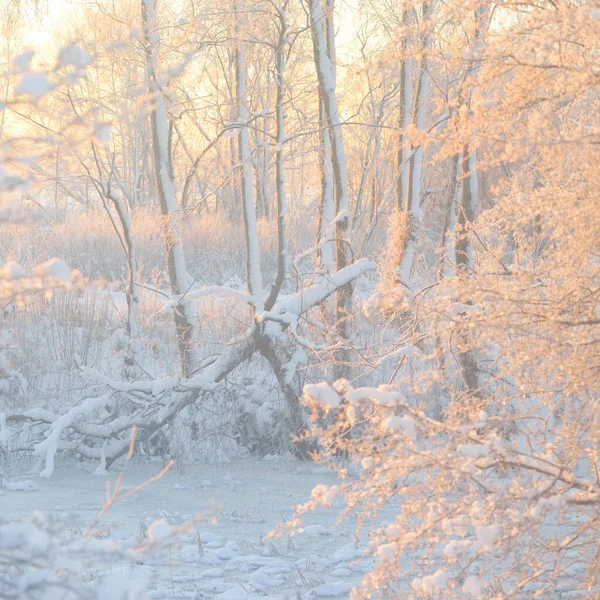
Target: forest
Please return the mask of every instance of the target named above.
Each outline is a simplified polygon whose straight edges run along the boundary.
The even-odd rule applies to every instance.
[[[0,600],[140,599],[306,600],[310,598],[459,599],[600,598],[600,150],[600,2],[590,0],[0,0]]]

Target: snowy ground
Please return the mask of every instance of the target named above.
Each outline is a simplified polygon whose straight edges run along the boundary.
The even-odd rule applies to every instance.
[[[180,547],[172,551],[170,564],[142,564],[134,567],[152,575],[151,598],[212,598],[226,600],[269,598],[283,599],[348,597],[350,589],[370,566],[370,559],[358,560],[365,548],[361,539],[356,547],[353,541],[353,523],[346,523],[334,530],[335,512],[322,511],[308,517],[304,532],[290,539],[262,540],[265,534],[290,515],[293,506],[307,500],[314,485],[318,483],[333,483],[333,476],[321,466],[278,458],[274,461],[244,460],[222,465],[210,464],[189,468],[182,475],[172,470],[160,480],[111,508],[99,526],[105,537],[123,541],[139,535],[152,522],[161,519],[178,524],[217,503],[220,507],[217,523],[199,523],[195,530],[200,533],[202,544],[197,543],[197,533],[188,535]],[[66,519],[74,531],[83,530],[95,519],[105,494],[105,478],[69,469],[58,469],[50,480],[36,479],[30,487],[23,477],[11,477],[11,483],[0,489],[0,503],[4,517],[13,520],[27,518],[34,510]],[[161,468],[146,465],[129,467],[123,478],[123,488],[131,488],[157,472]],[[125,577],[132,574],[132,565],[98,565],[98,572],[120,570]],[[108,477],[113,483],[118,474],[112,472]]]

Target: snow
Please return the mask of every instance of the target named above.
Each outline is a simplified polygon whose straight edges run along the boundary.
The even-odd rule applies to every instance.
[[[163,378],[153,381],[151,385],[151,391],[152,395],[156,397],[163,393],[176,387],[178,382],[172,377],[168,376]]]
[[[318,482],[326,494],[338,487],[339,481],[330,473],[315,465],[278,458],[269,462],[245,459],[227,464],[207,464],[187,468],[183,476],[170,471],[163,478],[111,508],[97,528],[106,538],[76,538],[71,547],[76,556],[91,552],[103,553],[106,558],[97,560],[93,569],[97,598],[104,600],[148,598],[272,598],[280,600],[297,597],[348,598],[352,587],[359,584],[366,564],[358,562],[366,550],[365,546],[356,546],[352,537],[355,525],[349,521],[332,530],[336,520],[335,512],[321,509],[308,517],[303,533],[293,537],[290,544],[286,538],[266,540],[265,535],[290,515],[291,507],[307,499]],[[26,519],[33,510],[68,516],[69,530],[84,530],[94,519],[105,496],[105,478],[93,477],[81,470],[57,468],[52,478],[40,480],[38,488],[26,494],[5,488],[2,498],[3,516],[12,520]],[[174,534],[174,525],[205,511],[211,503],[220,505],[216,519],[200,523],[182,538],[182,542],[166,555],[164,564],[136,553],[135,564],[121,563],[114,551],[119,544],[133,547],[140,532],[140,521],[147,523],[147,541],[156,544]],[[26,548],[40,555],[51,546],[48,536],[28,522],[0,525],[0,548]],[[123,489],[130,489],[156,472],[150,465],[134,465],[133,459],[123,477]],[[263,519],[259,522],[248,517],[252,508],[259,509]],[[235,511],[243,517],[238,521],[226,519]],[[106,478],[114,484],[116,474],[110,471]],[[213,485],[203,485],[209,478]],[[123,590],[133,590],[128,597]]]
[[[330,529],[320,524],[314,524],[316,525],[311,525],[304,528],[303,531],[304,534],[311,537],[328,536],[333,535],[333,531]],[[328,502],[329,506],[332,502]]]
[[[14,261],[7,261],[0,269],[0,279],[9,280],[17,279],[21,278],[25,276],[25,272],[19,264]]]
[[[1,479],[1,487],[8,490],[13,491],[17,491],[32,492],[38,489],[38,486],[34,482],[30,480],[16,481],[9,481],[5,479]]]
[[[259,298],[237,289],[223,286],[212,286],[204,288],[193,290],[183,295],[174,296],[162,306],[161,311],[166,311],[171,309],[178,305],[185,297],[189,300],[193,300],[206,297],[213,295],[232,298],[236,300],[254,305],[259,304]]]
[[[60,49],[58,59],[59,66],[66,66],[70,65],[79,68],[83,68],[89,64],[92,60],[92,55],[78,47],[76,44],[70,44]]]
[[[449,558],[454,559],[459,555],[465,552],[472,544],[471,540],[451,540],[447,545],[444,551],[444,555]]]
[[[330,507],[341,489],[336,485],[331,485],[331,486],[321,483],[315,487],[311,493],[312,497],[323,506]],[[319,525],[314,527],[312,530],[312,535],[331,535],[331,531]]]
[[[395,560],[398,549],[398,545],[395,543],[388,543],[383,545],[378,548],[378,555],[382,558],[386,560]]]
[[[102,579],[97,588],[97,600],[128,600],[139,597],[145,591],[149,583],[147,578],[139,577],[133,577],[129,574],[111,574]]]
[[[34,556],[43,554],[50,547],[50,538],[45,532],[40,530],[33,523],[10,523],[2,526],[0,538],[0,550],[5,551],[13,549],[17,549],[25,555],[30,555]]]
[[[110,392],[102,396],[95,398],[89,398],[80,405],[74,407],[66,413],[57,419],[53,421],[48,437],[35,448],[35,453],[39,455],[45,455],[46,466],[44,470],[40,473],[40,477],[46,478],[50,478],[54,470],[54,458],[57,453],[61,434],[64,429],[70,426],[77,417],[94,411],[104,406],[111,398],[112,394]]]
[[[368,387],[358,388],[346,394],[346,399],[351,403],[357,403],[363,400],[369,399],[380,405],[393,407],[397,406],[401,400],[401,396],[399,392],[391,390],[388,386],[380,386],[376,388]]]
[[[353,586],[351,583],[343,582],[328,582],[317,587],[312,591],[316,597],[347,597]]]
[[[541,516],[544,508],[558,509],[566,505],[566,499],[564,495],[559,494],[548,497],[543,497],[538,500],[536,504],[531,510],[531,516],[536,519]]]
[[[413,580],[412,585],[413,589],[423,592],[430,595],[435,594],[439,594],[447,588],[448,578],[448,574],[444,569],[439,569],[434,574]]]
[[[470,458],[474,459],[489,456],[490,448],[488,444],[462,444],[457,447],[458,452]]]
[[[14,58],[13,63],[18,69],[22,71],[26,71],[29,67],[31,61],[35,55],[35,52],[32,50],[26,50],[18,55]]]
[[[403,433],[412,439],[416,439],[417,435],[416,426],[414,419],[407,415],[403,416],[392,416],[387,419],[385,423],[386,427],[395,431]]]
[[[295,294],[288,296],[282,296],[277,302],[271,312],[284,317],[289,314],[297,316],[303,314],[311,308],[319,304],[341,287],[354,280],[367,271],[376,269],[376,265],[370,260],[363,258],[337,272],[333,275],[327,277]],[[271,321],[264,330],[270,335],[277,336],[281,330],[277,323]]]
[[[248,119],[246,69],[243,41],[238,40],[235,48],[236,62],[236,74],[238,106],[238,122],[242,125],[239,130],[239,157],[242,167],[242,188],[243,216],[245,229],[247,258],[247,274],[248,286],[250,294],[259,297],[263,294],[262,277],[260,263],[260,252],[255,204],[253,192],[254,188],[252,164],[252,153],[250,144],[249,131],[247,125]],[[262,302],[258,302],[257,307],[258,313],[263,310]],[[236,29],[240,26],[236,22]]]
[[[25,95],[37,97],[41,97],[50,91],[53,87],[46,74],[39,72],[29,72],[24,74],[15,88],[15,93],[21,95]]]
[[[172,534],[172,529],[169,524],[165,519],[160,519],[148,525],[148,536],[151,541],[160,542],[168,538]]]
[[[0,448],[6,445],[10,439],[11,435],[10,431],[6,424],[6,413],[0,413]]]
[[[250,577],[251,581],[261,586],[268,587],[281,587],[284,583],[284,579],[280,577],[270,575],[262,568],[253,573]]]
[[[57,258],[53,258],[38,265],[35,270],[35,274],[38,275],[52,278],[61,281],[70,282],[72,277],[72,270],[64,261]]]
[[[326,382],[315,384],[309,384],[304,386],[303,391],[305,395],[317,401],[326,406],[333,408],[338,408],[340,405],[341,399],[337,392],[330,387]]]
[[[361,462],[362,466],[365,470],[369,469],[373,467],[375,460],[371,457],[364,457]]]
[[[488,526],[481,526],[476,528],[476,534],[477,540],[483,549],[488,551],[492,551],[494,545],[500,534],[500,526],[497,524],[493,524]]]
[[[484,590],[484,585],[481,579],[475,576],[471,575],[466,578],[463,587],[463,591],[468,594],[472,597],[477,598],[482,598]]]
[[[101,143],[109,143],[111,138],[111,125],[108,123],[98,123],[94,125],[93,132],[93,136],[95,140]]]

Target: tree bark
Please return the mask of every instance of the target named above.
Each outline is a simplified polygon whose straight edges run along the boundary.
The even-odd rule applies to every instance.
[[[182,245],[180,226],[178,222],[174,179],[170,154],[169,129],[167,117],[166,102],[158,80],[158,49],[160,41],[157,31],[155,8],[157,0],[142,0],[142,12],[145,42],[148,85],[151,104],[150,116],[151,122],[154,168],[156,176],[158,197],[162,215],[162,226],[166,247],[166,258],[171,294],[182,298],[174,309],[174,319],[181,360],[182,375],[189,378],[193,370],[194,362],[192,347],[194,328],[193,322],[194,316],[190,302],[185,296],[190,286],[190,278],[186,270],[185,253]]]
[[[252,159],[248,130],[247,79],[244,50],[240,35],[241,25],[236,3],[233,8],[236,18],[235,62],[236,78],[236,90],[239,128],[238,141],[239,160],[242,173],[242,211],[247,253],[246,263],[247,283],[250,294],[255,296],[259,301],[256,307],[257,312],[262,312],[261,298],[263,293],[256,212],[253,190]]]
[[[320,0],[309,0],[310,15],[315,63],[324,109],[324,115],[331,132],[332,160],[336,209],[336,267],[338,271],[346,267],[350,262],[347,240],[347,233],[349,225],[349,202],[347,162],[335,89],[335,46],[333,38],[333,0],[328,1],[327,6],[328,10],[327,21],[323,11]],[[348,284],[338,290],[336,296],[336,332],[342,340],[350,339],[350,316],[352,300],[352,285]],[[336,360],[335,377],[345,376],[347,372],[347,358],[342,350]]]
[[[410,290],[412,286],[412,273],[417,251],[417,245],[421,232],[423,220],[423,212],[420,205],[422,190],[423,164],[423,142],[419,140],[416,147],[411,149],[412,153],[409,161],[407,178],[405,208],[408,218],[408,230],[406,236],[406,244],[399,265],[399,275],[400,283]],[[430,32],[424,34],[421,50],[422,53],[414,93],[412,109],[412,124],[416,132],[424,132],[425,116],[430,79],[427,54],[430,49],[432,41]],[[431,11],[431,4],[424,2],[423,7],[423,19],[425,26],[429,27],[428,21]]]

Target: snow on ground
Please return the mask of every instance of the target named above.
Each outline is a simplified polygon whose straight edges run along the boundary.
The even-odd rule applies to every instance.
[[[173,550],[171,565],[142,565],[152,573],[149,598],[252,600],[267,597],[272,599],[347,598],[351,589],[371,565],[370,559],[360,559],[365,547],[353,545],[352,522],[334,529],[335,511],[322,511],[307,517],[305,531],[290,538],[263,540],[266,534],[291,515],[292,507],[307,500],[313,487],[319,483],[334,484],[335,477],[319,465],[282,459],[271,461],[246,459],[226,464],[208,464],[187,468],[183,474],[172,470],[161,479],[111,508],[100,524],[103,537],[125,541],[144,532],[151,536],[157,535],[170,524],[176,525],[218,504],[218,522],[197,524],[196,533],[186,536],[181,546]],[[37,479],[34,486],[24,477],[13,476],[0,489],[0,502],[4,518],[15,520],[26,518],[36,511],[66,519],[73,530],[84,529],[95,519],[105,495],[105,478],[95,477],[84,471],[57,468],[51,480]],[[132,466],[124,473],[122,485],[124,489],[132,488],[160,470],[154,465]],[[131,573],[131,565],[110,565],[98,566],[126,576]],[[118,473],[109,473],[108,478],[113,484]]]

